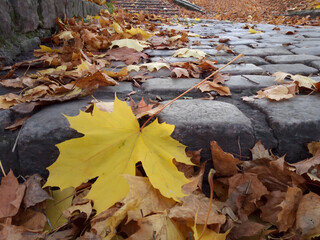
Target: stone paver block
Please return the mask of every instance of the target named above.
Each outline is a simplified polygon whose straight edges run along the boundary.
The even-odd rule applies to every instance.
[[[49,0],[45,1],[40,1],[40,5],[41,15],[46,17],[43,18],[43,27],[46,28],[52,28],[55,26],[56,22],[57,14],[55,8],[53,7],[55,4],[55,0]]]
[[[268,56],[267,55],[266,60],[272,63],[278,64],[287,63],[299,63],[306,64],[312,62],[310,61],[320,60],[320,57],[312,55],[278,55],[274,56]]]
[[[319,71],[320,69],[320,61],[312,61],[310,65],[313,67],[318,69]]]
[[[45,169],[56,160],[59,154],[59,150],[55,145],[71,138],[81,137],[83,135],[70,128],[68,121],[62,114],[69,116],[74,116],[78,114],[80,109],[84,110],[84,108],[92,99],[88,99],[86,100],[80,100],[51,105],[43,109],[30,117],[25,124],[20,133],[20,134],[17,146],[18,155],[20,156],[19,161],[21,166],[23,166],[20,173],[24,176],[38,173],[47,178],[49,172]]]
[[[109,98],[113,99],[116,93],[118,97],[123,97],[127,94],[133,91],[133,88],[131,83],[129,82],[120,82],[119,85],[115,86],[100,87],[99,89],[94,92],[93,96],[100,100],[103,99]]]
[[[255,44],[258,42],[252,39],[240,39],[238,40],[232,40],[227,42],[226,44],[233,45],[244,45]]]
[[[245,156],[250,156],[249,148],[252,148],[255,142],[251,121],[236,107],[234,105],[218,101],[200,100],[178,100],[162,111],[159,116],[160,121],[175,125],[175,129],[172,136],[193,150],[202,148],[202,154],[206,160],[211,158],[210,147],[210,141],[214,140],[217,141],[224,151]],[[240,138],[241,144],[241,152],[239,151],[238,142]]]
[[[253,64],[232,64],[228,66],[224,69],[220,71],[223,73],[228,73],[232,75],[250,74],[262,74],[264,71],[264,69]],[[224,65],[218,64],[217,67],[219,68],[223,66]]]
[[[37,0],[23,0],[25,1],[17,0],[10,0],[9,2],[11,3],[14,9],[15,16],[16,20],[16,24],[15,25],[17,30],[25,33],[36,30],[38,28],[39,22],[39,17],[37,13],[38,4],[39,5]]]
[[[320,56],[320,45],[319,47],[315,47],[303,48],[293,48],[291,51],[297,54],[315,55]]]
[[[319,38],[319,42],[320,40],[320,32],[310,31],[311,32],[307,32],[303,33],[304,36],[308,38]]]
[[[144,83],[142,85],[143,91],[151,97],[158,95],[163,99],[166,100],[172,99],[176,97],[180,94],[184,92],[195,85],[201,81],[201,79],[189,78],[152,78],[154,79],[149,79]],[[204,96],[204,93],[202,93],[197,89],[193,90],[184,96],[187,97],[199,97]]]
[[[240,58],[234,62],[235,64],[242,63],[250,63],[256,65],[263,65],[268,63],[262,58],[257,56],[245,56]],[[234,56],[213,56],[208,58],[212,59],[210,60],[215,60],[220,64],[225,64],[234,59]]]
[[[260,67],[264,69],[266,71],[272,73],[279,71],[285,72],[293,74],[298,74],[305,75],[314,74],[318,73],[318,70],[314,68],[307,66],[303,64],[271,64],[269,65],[261,65]]]
[[[285,101],[276,102],[265,99],[256,99],[251,104],[265,113],[269,122],[271,128],[273,129],[274,135],[278,140],[278,147],[275,153],[281,156],[286,154],[286,161],[293,162],[299,161],[310,156],[308,153],[307,144],[312,141],[318,141],[320,138],[320,112],[318,108],[320,104],[320,98],[316,95],[312,95],[308,96],[298,96],[295,98]]]
[[[259,90],[263,88],[271,86],[275,84],[274,77],[257,75],[245,75],[239,76],[241,75],[237,75],[235,76],[231,76],[229,80],[225,82],[225,85],[229,87],[231,91],[231,93],[240,93],[244,95],[250,95],[254,94]]]
[[[293,54],[285,48],[283,47],[279,47],[271,48],[273,47],[267,48],[259,48],[255,49],[249,48],[242,48],[244,47],[239,48],[238,49],[237,46],[233,48],[238,54],[243,53],[243,54],[252,56],[253,55],[257,56],[261,56],[278,55],[286,55]]]
[[[12,111],[8,110],[0,110],[0,159],[3,166],[5,172],[8,173],[11,168],[15,174],[20,172],[20,165],[18,159],[17,152],[12,152],[13,147],[19,131],[15,131],[5,130],[5,127],[11,125],[14,118]],[[0,171],[0,179],[2,176],[2,171]]]

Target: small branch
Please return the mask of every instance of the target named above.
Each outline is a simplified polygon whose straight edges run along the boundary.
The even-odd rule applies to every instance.
[[[214,169],[210,169],[210,171],[208,175],[209,175],[208,178],[209,183],[210,187],[210,198],[209,202],[208,211],[206,218],[205,224],[203,228],[202,232],[198,239],[198,240],[202,240],[201,239],[203,236],[207,227],[207,225],[210,213],[212,206],[214,192],[213,189],[213,176],[215,172]]]
[[[257,82],[252,80],[247,77],[246,77],[243,75],[240,76],[251,82],[255,84],[259,85],[261,84]]]
[[[6,174],[3,167],[1,160],[0,161],[0,166],[3,176],[6,177]]]
[[[241,57],[245,55],[243,54],[239,54],[239,55],[222,67],[217,70],[207,77],[200,82],[189,89],[174,99],[170,101],[170,102],[166,104],[159,110],[146,120],[146,121],[142,126],[140,129],[140,132],[154,116],[158,114],[164,109],[178,99],[194,89],[195,88],[199,86],[212,77],[217,73],[221,71],[221,70],[225,68]]]

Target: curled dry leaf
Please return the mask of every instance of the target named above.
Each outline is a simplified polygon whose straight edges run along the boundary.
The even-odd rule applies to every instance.
[[[21,202],[22,202],[26,187],[25,185],[19,185],[18,181],[11,170],[10,171],[4,178],[3,176],[1,180],[0,191],[0,219],[13,216],[17,214],[19,210]]]
[[[126,175],[124,175],[129,184],[129,192],[126,196],[121,202],[125,204],[133,199],[137,199],[137,204],[136,208],[128,211],[128,218],[127,222],[132,220],[136,221],[140,219],[153,213],[164,211],[174,206],[177,203],[173,200],[162,196],[160,192],[152,186],[149,180],[145,177],[141,177]]]
[[[296,173],[300,175],[301,175],[308,172],[311,168],[316,166],[320,165],[320,151],[317,151],[315,155],[313,157],[290,165],[296,168]]]
[[[183,68],[175,67],[177,68],[175,68],[171,71],[171,75],[176,74],[174,75],[178,78],[185,77],[189,77],[189,74],[187,69]]]
[[[273,158],[270,154],[269,152],[264,146],[261,142],[261,140],[259,140],[251,150],[250,148],[250,150],[252,154],[252,160],[261,159],[267,159],[272,160]]]
[[[138,221],[138,224],[140,228],[137,232],[130,236],[127,240],[138,240],[145,239],[143,240],[164,239],[172,239],[181,240],[185,239],[185,237],[179,228],[178,224],[173,221],[165,214],[156,214],[143,218]]]
[[[238,173],[239,168],[238,170],[237,164],[239,164],[243,162],[235,158],[232,154],[224,152],[221,148],[216,141],[211,141],[210,144],[212,156],[213,164],[216,171],[216,175],[219,176],[231,176],[237,173]]]
[[[24,182],[25,187],[26,185],[26,190],[25,195],[23,201],[25,207],[28,208],[31,206],[35,206],[38,203],[40,203],[48,199],[52,199],[45,190],[42,189],[42,185],[41,183],[43,180],[41,176],[37,174],[35,174],[28,178],[26,182]]]
[[[312,142],[307,145],[308,147],[309,152],[314,156],[316,155],[319,150],[320,152],[320,141],[316,142]]]
[[[186,48],[182,48],[174,52],[173,57],[178,57],[183,58],[194,57],[200,59],[205,57],[206,53],[201,50],[191,49]]]
[[[310,192],[302,197],[302,198],[299,205],[296,216],[296,228],[300,230],[302,234],[303,237],[310,237],[314,235],[319,235],[320,231],[320,196],[312,192]]]
[[[204,194],[196,192],[188,196],[182,198],[182,205],[177,205],[170,209],[169,217],[179,221],[179,220],[184,221],[194,221],[197,214],[197,224],[205,224],[208,211],[209,203],[209,199]],[[218,206],[214,201],[212,204],[212,206],[208,220],[207,224],[224,224],[226,220],[226,216],[220,213],[220,210]]]
[[[290,84],[287,84],[271,86],[258,91],[258,95],[254,96],[256,98],[267,98],[271,100],[273,100],[280,101],[280,100],[293,98],[298,90],[297,85],[294,83]]]

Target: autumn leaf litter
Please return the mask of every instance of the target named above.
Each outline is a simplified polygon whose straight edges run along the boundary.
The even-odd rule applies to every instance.
[[[313,142],[308,145],[312,158],[293,164],[286,163],[283,156],[275,156],[258,142],[252,150],[252,161],[244,162],[223,151],[216,142],[211,142],[212,158],[215,171],[213,182],[214,199],[202,194],[202,186],[205,164],[200,162],[200,151],[185,153],[185,147],[170,137],[175,126],[155,122],[141,129],[137,118],[155,113],[163,107],[157,103],[146,103],[143,99],[137,103],[131,101],[130,106],[116,98],[114,103],[96,101],[87,107],[87,113],[83,112],[77,117],[68,118],[73,128],[86,135],[82,138],[74,139],[59,144],[60,157],[49,169],[50,173],[46,186],[58,186],[60,190],[47,187],[43,189],[43,180],[37,175],[29,177],[21,184],[11,171],[2,178],[0,189],[0,239],[179,239],[218,239],[238,239],[243,237],[297,239],[320,235],[320,201],[319,190],[320,142]],[[114,14],[102,12],[101,16],[90,17],[86,22],[72,18],[68,22],[58,21],[61,31],[52,37],[54,47],[43,46],[34,52],[37,59],[11,66],[5,79],[0,82],[2,86],[11,87],[22,90],[19,95],[11,93],[0,96],[0,108],[31,114],[38,106],[91,95],[97,88],[116,85],[123,81],[147,81],[143,74],[164,68],[171,69],[171,77],[203,77],[217,70],[215,61],[206,59],[204,52],[186,48],[190,33],[173,30],[158,30],[156,21],[166,21],[154,15],[132,15],[120,11]],[[260,91],[253,97],[246,97],[247,102],[261,97],[277,101],[294,97],[299,91],[316,92],[320,90],[320,86],[308,77],[277,72],[273,75],[279,84]],[[157,49],[179,49],[174,53],[175,57],[199,58],[195,61],[170,63],[163,62],[149,63],[149,56],[141,51],[148,48]],[[223,96],[231,95],[230,89],[222,84],[229,78],[219,73],[199,87],[200,91],[207,92],[214,91]],[[15,78],[14,71],[25,64],[43,64],[47,69]],[[115,61],[125,62],[126,66],[116,70],[103,70]],[[135,71],[140,73],[141,78],[134,78],[130,73]],[[102,128],[99,135],[95,127],[98,123]],[[219,50],[230,51],[222,45]],[[77,170],[76,174],[70,176],[69,172]],[[76,146],[77,151],[69,151]],[[258,31],[249,29],[254,34]],[[18,123],[11,128],[18,128]]]

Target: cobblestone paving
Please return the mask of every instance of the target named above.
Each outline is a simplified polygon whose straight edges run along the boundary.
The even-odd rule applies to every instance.
[[[207,94],[194,90],[167,108],[159,115],[160,121],[165,121],[176,126],[173,137],[195,150],[201,148],[203,159],[210,159],[209,141],[216,140],[223,149],[244,160],[250,159],[250,149],[259,140],[275,154],[282,156],[287,153],[286,160],[290,162],[299,161],[309,156],[307,150],[307,143],[320,140],[320,96],[318,92],[312,95],[302,93],[295,98],[289,100],[277,102],[264,99],[257,99],[250,103],[241,101],[241,97],[253,95],[260,89],[274,84],[274,78],[269,75],[276,71],[281,71],[293,74],[311,75],[313,79],[320,81],[319,73],[320,63],[320,27],[295,27],[258,24],[254,27],[264,33],[251,34],[244,28],[245,24],[213,21],[188,21],[189,26],[177,25],[165,26],[168,28],[186,30],[204,36],[219,36],[208,38],[190,37],[190,47],[205,51],[210,59],[219,61],[217,66],[221,66],[234,58],[234,54],[216,50],[215,45],[221,37],[230,39],[226,44],[231,47],[236,54],[244,53],[245,56],[222,71],[232,76],[226,83],[232,92],[232,96],[224,97],[217,96],[214,100],[204,100]],[[24,174],[39,172],[46,176],[45,167],[51,164],[56,159],[58,152],[54,144],[80,135],[69,128],[67,120],[59,113],[74,115],[90,101],[85,99],[49,106],[33,115],[21,130],[15,154],[10,152],[17,133],[7,134],[5,140],[0,140],[0,159],[5,160],[4,165]],[[101,100],[113,99],[115,91],[122,100],[129,92],[138,91],[132,96],[135,100],[160,98],[167,102],[200,81],[202,79],[171,79],[169,70],[162,69],[157,72],[150,73],[151,77],[139,88],[128,82],[122,82],[119,86],[99,89],[94,95]],[[172,58],[173,50],[146,50],[152,61],[163,61],[170,62],[195,60],[184,58]],[[10,110],[1,112],[0,117],[1,123],[11,118]],[[201,46],[191,46],[192,41],[201,41]],[[2,94],[6,91],[0,88]],[[279,27],[279,31],[272,29]]]

